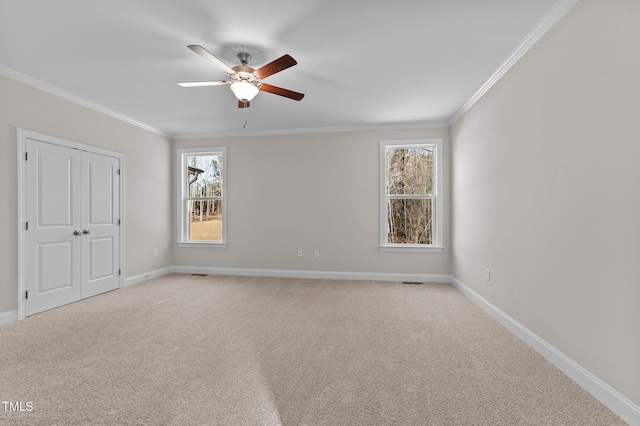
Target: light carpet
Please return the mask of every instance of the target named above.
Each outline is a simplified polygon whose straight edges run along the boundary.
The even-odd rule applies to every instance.
[[[0,405],[0,425],[469,425],[625,425],[623,421],[449,284],[414,285],[390,282],[321,280],[172,274],[55,309],[0,328],[0,400],[21,403],[25,411],[4,411]]]

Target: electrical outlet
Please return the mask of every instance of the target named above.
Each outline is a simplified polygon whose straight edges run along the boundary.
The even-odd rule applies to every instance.
[[[302,250],[298,250],[298,257],[303,257],[303,252]]]
[[[485,269],[485,279],[486,281],[490,281],[491,279],[491,273],[490,269]]]
[[[314,258],[318,258],[320,257],[320,253],[319,250],[314,250]]]

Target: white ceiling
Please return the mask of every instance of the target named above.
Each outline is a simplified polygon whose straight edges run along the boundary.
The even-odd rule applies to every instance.
[[[0,0],[0,71],[164,134],[179,137],[329,129],[333,130],[390,127],[414,127],[449,122],[548,15],[565,0],[405,0],[383,1],[351,0],[245,0],[240,2],[201,0]],[[226,79],[228,75],[186,47],[198,43],[231,66],[239,65],[236,54],[243,50],[254,56],[250,64],[255,68],[288,53],[296,59],[299,64],[268,78],[265,82],[306,94],[301,102],[262,92],[251,103],[249,110],[239,109],[230,88],[223,86],[192,88],[178,87],[177,81]]]

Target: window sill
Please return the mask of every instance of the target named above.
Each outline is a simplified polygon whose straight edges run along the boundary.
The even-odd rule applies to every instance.
[[[224,242],[179,242],[178,241],[177,246],[183,248],[192,248],[196,247],[207,248],[226,248],[228,243]]]
[[[391,252],[443,252],[445,247],[441,246],[433,246],[411,245],[380,245],[380,251]]]

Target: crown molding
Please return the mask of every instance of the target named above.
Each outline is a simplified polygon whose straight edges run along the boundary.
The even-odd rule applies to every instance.
[[[171,138],[172,135],[150,126],[122,115],[103,106],[44,82],[2,65],[0,65],[0,75],[4,76],[58,97],[88,108],[111,117],[167,138]]]
[[[348,126],[313,128],[278,129],[200,134],[172,134],[150,126],[120,114],[105,107],[29,76],[0,64],[0,74],[40,90],[117,119],[154,133],[169,139],[179,140],[190,139],[203,139],[250,136],[262,136],[296,134],[330,133],[358,131],[395,130],[429,128],[448,128],[449,124],[445,122],[431,122],[407,124],[391,124],[356,126]]]
[[[492,75],[488,80],[471,98],[449,121],[447,125],[451,126],[463,115],[496,83],[555,25],[579,0],[560,0],[554,7],[543,19],[525,38]]]
[[[426,123],[400,124],[391,124],[356,126],[347,126],[329,127],[282,129],[246,131],[221,133],[199,134],[177,134],[173,136],[173,140],[202,139],[208,139],[234,137],[253,136],[266,136],[296,134],[336,133],[345,132],[368,131],[403,130],[437,128],[448,128],[451,126],[446,122],[424,122]]]

